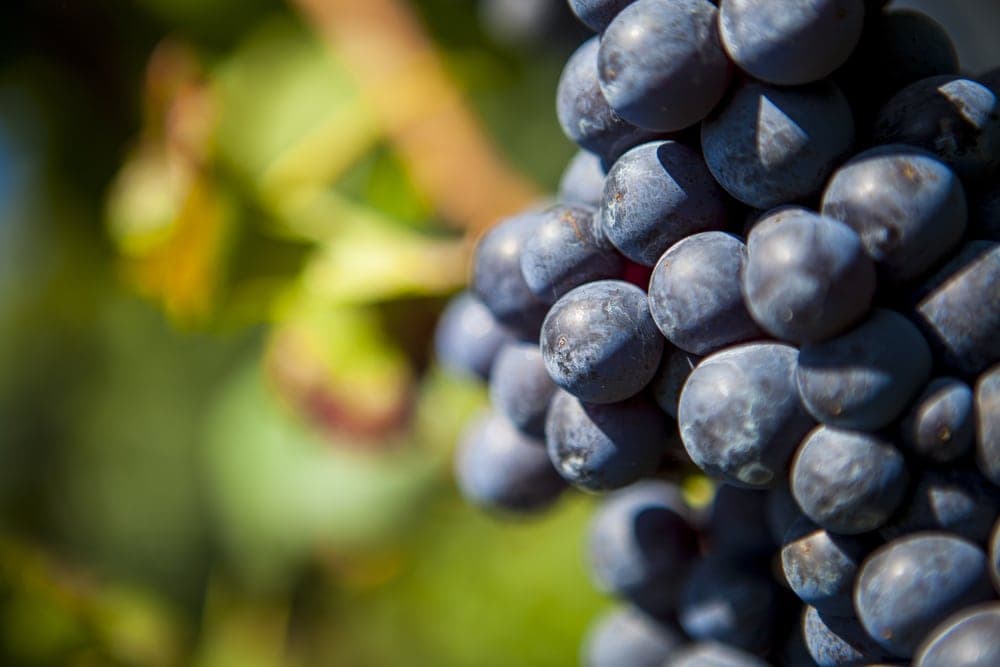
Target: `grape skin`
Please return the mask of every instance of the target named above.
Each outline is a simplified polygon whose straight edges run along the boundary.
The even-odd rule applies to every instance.
[[[493,414],[482,418],[471,425],[460,442],[456,457],[455,477],[462,495],[470,502],[486,509],[518,513],[538,511],[552,504],[567,486],[551,467],[542,443],[522,434],[504,417]]]
[[[919,644],[937,624],[953,613],[967,606],[990,599],[994,595],[987,576],[987,556],[978,546],[963,539],[939,532],[921,532],[895,540],[875,551],[862,566],[855,589],[855,605],[860,621],[872,639],[893,655],[902,658],[911,658]]]
[[[748,256],[742,276],[742,293],[751,316],[768,332],[781,339],[797,342],[819,341],[840,333],[861,319],[869,308],[875,292],[876,280],[874,265],[864,253],[860,238],[852,229],[839,222],[796,207],[785,207],[763,217],[753,228],[748,239]]]
[[[828,75],[845,62],[860,39],[864,23],[865,9],[862,0],[721,0],[719,21],[722,42],[730,58],[743,70],[759,80],[780,85],[796,85],[814,82]]]
[[[802,621],[802,630],[809,653],[818,667],[840,667],[844,665],[861,665],[892,656],[871,639],[861,625],[856,619],[832,616],[819,613],[815,608],[807,606],[804,610]]]
[[[793,384],[798,352],[790,346],[772,343],[749,343],[728,348],[705,358],[690,374],[681,393],[678,422],[684,446],[692,460],[710,476],[740,486],[762,488],[774,486],[785,478],[788,463],[797,445],[814,423],[801,407]]]
[[[800,351],[796,379],[800,397],[807,410],[819,421],[838,428],[873,431],[887,426],[901,414],[930,378],[932,360],[930,348],[915,326],[900,314],[886,309],[875,309],[860,325],[840,335],[822,342],[805,344]]]
[[[546,367],[554,382],[563,389],[584,400],[597,403],[612,403],[624,400],[639,393],[650,381],[658,369],[664,342],[649,312],[646,293],[635,285],[615,280],[603,280],[589,283],[571,290],[552,306],[542,325],[540,344]]]
[[[593,153],[580,149],[569,162],[561,177],[558,189],[559,199],[562,203],[582,205],[596,208],[600,206],[606,173],[602,165],[600,157]]]
[[[580,21],[595,32],[600,32],[604,30],[614,17],[634,0],[569,0],[568,4],[573,13],[578,17]]]
[[[700,155],[686,146],[675,141],[645,143],[629,150],[612,165],[605,182],[600,213],[601,225],[608,239],[629,259],[642,265],[653,266],[667,249],[688,236],[699,232],[723,229],[727,222],[726,195],[714,180]]]
[[[903,501],[908,481],[908,475],[903,456],[892,444],[872,434],[835,429],[827,426],[818,426],[803,441],[792,464],[791,485],[793,495],[805,514],[814,522],[829,531],[847,535],[857,535],[877,529],[888,520]]]
[[[685,352],[697,355],[706,355],[727,346],[761,337],[763,333],[748,313],[740,289],[740,277],[746,261],[747,252],[742,240],[722,232],[704,232],[686,237],[669,248],[655,266],[650,280],[648,296],[651,314],[658,327],[668,341]]]
[[[977,667],[1000,664],[1000,604],[988,603],[960,611],[943,622],[925,639],[913,662],[914,667]]]
[[[723,50],[717,28],[717,8],[706,0],[637,0],[621,11],[610,23],[602,36],[598,59],[598,68],[601,90],[608,102],[621,117],[639,127],[662,132],[675,132],[695,124],[706,116],[723,96],[731,75],[731,66]]]
[[[923,530],[942,530],[980,544],[987,542],[995,519],[1000,511],[1000,490],[992,486],[975,471],[961,468],[941,470],[929,468],[923,470],[913,485],[907,500],[889,523],[879,529],[882,536],[890,540],[902,535]]]
[[[985,86],[973,80],[951,75],[941,75],[920,80],[904,88],[891,98],[879,112],[874,127],[874,139],[879,144],[901,143],[919,147],[932,152],[957,172],[963,179],[974,182],[986,179],[1000,164],[1000,112],[996,95]]]
[[[678,618],[685,632],[694,639],[720,641],[730,646],[758,653],[770,643],[774,629],[770,621],[777,611],[779,596],[777,586],[766,571],[746,559],[735,559],[726,554],[714,553],[697,563],[684,582],[678,609]]]
[[[1000,282],[1000,243],[984,241],[973,241],[962,247],[952,259],[915,291],[919,298],[914,311],[914,319],[947,367],[966,377],[974,376],[1000,360]]]
[[[594,153],[610,163],[631,147],[655,138],[657,133],[636,127],[626,121],[609,105],[602,92],[598,78],[597,62],[599,45],[598,37],[594,37],[582,44],[568,60],[558,82],[556,100],[557,117],[564,134],[581,148]]]
[[[986,478],[995,485],[1000,486],[1000,365],[996,365],[980,376],[975,387],[976,435],[976,459],[980,470]]]
[[[822,213],[847,224],[858,234],[867,254],[878,263],[881,279],[893,283],[903,283],[920,276],[960,243],[967,222],[967,204],[962,184],[952,170],[930,153],[909,146],[891,145],[868,150],[854,157],[835,172],[823,194]]]
[[[587,546],[589,570],[598,589],[624,597],[649,612],[662,615],[672,611],[685,573],[698,556],[698,534],[685,515],[689,512],[678,490],[666,482],[644,481],[611,494],[599,508],[590,524]]]
[[[489,383],[490,400],[493,407],[508,418],[520,430],[529,435],[540,438],[544,437],[544,425],[549,403],[557,388],[548,375],[537,343],[513,342],[504,346],[499,352],[494,363]]]
[[[719,642],[709,641],[700,641],[688,645],[668,661],[665,667],[769,667],[767,663],[756,656],[736,648]]]
[[[434,344],[437,359],[442,365],[454,373],[488,379],[491,367],[500,348],[512,338],[511,334],[499,324],[485,305],[469,292],[462,292],[449,302],[439,319],[435,333]]]
[[[972,448],[975,427],[973,391],[969,386],[960,380],[952,377],[938,377],[928,383],[922,393],[913,402],[901,420],[900,427],[901,443],[906,450],[930,462],[947,463],[963,456]]]
[[[626,607],[607,612],[592,625],[584,641],[584,658],[583,663],[585,667],[620,667],[624,665],[635,667],[660,667],[680,649],[685,642],[683,634],[669,622],[662,622],[634,608]]]
[[[520,259],[521,272],[527,285],[537,298],[550,304],[574,288],[594,280],[617,278],[623,271],[623,259],[605,238],[595,217],[595,211],[590,207],[558,205],[541,212],[538,226],[526,241]]]
[[[803,602],[826,615],[850,618],[854,616],[853,595],[854,582],[862,561],[880,543],[870,535],[848,536],[832,533],[818,526],[803,515],[790,526],[784,538],[780,554],[783,572],[790,587]]]
[[[767,209],[798,201],[818,193],[834,167],[846,157],[854,142],[854,125],[851,111],[846,100],[835,85],[826,81],[797,87],[784,88],[748,81],[739,86],[701,126],[701,142],[705,160],[714,177],[729,194],[752,208]]]
[[[473,265],[472,286],[474,292],[490,310],[499,322],[527,340],[536,338],[548,307],[532,293],[521,272],[520,259],[523,248],[528,238],[538,227],[541,221],[537,212],[528,212],[504,220],[487,232],[479,241],[476,248]]]
[[[586,403],[560,389],[552,399],[546,421],[546,446],[551,463],[563,478],[580,489],[596,492],[622,488],[654,473],[668,448],[672,423],[650,400],[640,396],[619,403],[603,404]]]

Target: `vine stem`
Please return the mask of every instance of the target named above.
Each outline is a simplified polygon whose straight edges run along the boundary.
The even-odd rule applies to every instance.
[[[367,102],[420,188],[430,196],[438,211],[449,222],[476,236],[503,216],[515,213],[538,199],[538,189],[504,160],[446,72],[443,61],[415,15],[398,0],[288,0],[356,77]]]

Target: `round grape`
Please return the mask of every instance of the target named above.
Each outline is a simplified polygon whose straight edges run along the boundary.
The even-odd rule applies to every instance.
[[[725,228],[727,220],[726,196],[716,183],[700,155],[686,146],[674,141],[644,143],[625,153],[612,166],[605,181],[600,217],[603,229],[609,240],[630,260],[651,267],[671,245],[694,233]]]
[[[484,234],[477,245],[473,261],[472,287],[474,292],[490,310],[499,322],[527,340],[536,339],[547,310],[547,305],[533,294],[526,283],[521,271],[520,258],[526,241],[539,226],[541,219],[536,212],[528,212],[502,221]]]
[[[640,392],[656,373],[665,343],[649,312],[646,294],[639,287],[620,281],[605,280],[589,283],[571,290],[553,305],[542,326],[541,349],[547,370],[556,384],[576,396],[588,402],[609,403],[623,400]]]
[[[705,358],[690,374],[681,393],[678,422],[684,446],[693,462],[709,475],[735,485],[760,488],[773,486],[785,478],[788,462],[800,441],[814,423],[801,407],[794,385],[797,351],[790,346],[772,343],[750,343],[728,348]]]
[[[951,614],[967,606],[990,599],[993,595],[988,576],[986,555],[978,546],[961,538],[944,533],[921,532],[895,540],[875,551],[862,565],[855,591],[855,605],[860,621],[870,636],[881,646],[895,656],[909,659],[932,629]]]
[[[678,131],[696,123],[705,117],[722,97],[729,82],[731,67],[720,42],[717,27],[717,8],[706,0],[637,0],[621,11],[607,27],[601,38],[598,65],[601,89],[610,105],[626,120],[640,127],[658,131]]]
[[[542,301],[551,304],[575,287],[591,281],[619,277],[623,270],[623,259],[605,238],[595,217],[594,209],[573,205],[557,205],[541,213],[539,225],[526,241],[520,257],[522,274],[530,290]]]
[[[580,489],[597,492],[621,488],[655,472],[670,446],[673,424],[650,400],[640,396],[619,403],[605,404],[586,403],[563,391],[558,391],[552,400],[546,420],[546,445],[551,462],[562,477]]]
[[[899,416],[929,379],[932,359],[927,343],[912,323],[894,311],[875,309],[867,319],[847,332],[822,342],[804,344],[800,352],[796,379],[799,393],[805,406],[814,417],[825,424],[847,429],[875,430],[886,426]]]
[[[793,85],[814,82],[830,74],[847,60],[862,33],[865,11],[863,0],[722,0],[720,4],[720,31],[723,44],[731,59],[743,70],[755,78],[774,84]]]
[[[805,515],[818,525],[834,533],[856,535],[876,529],[888,520],[903,501],[908,479],[904,458],[895,447],[873,434],[836,429],[820,425],[810,433],[802,443],[792,465],[791,480],[792,493]]]
[[[487,509],[514,512],[527,512],[541,510],[552,504],[565,488],[565,484],[551,466],[543,444],[522,433],[503,416],[491,415],[474,422],[467,430],[456,452],[455,476],[459,489],[468,501]]]
[[[854,128],[851,110],[842,94],[832,83],[822,82],[788,89],[750,81],[744,83],[702,124],[701,139],[705,160],[711,172],[721,186],[735,198],[752,207],[766,209],[804,199],[819,192],[831,171],[846,157],[854,142]]]
[[[868,150],[854,157],[834,173],[823,195],[822,211],[824,215],[844,222],[858,233],[865,250],[877,263],[882,276],[889,282],[902,283],[921,275],[958,245],[966,226],[967,206],[962,184],[952,170],[930,153],[908,146],[892,145]]]
[[[776,337],[795,342],[818,341],[836,335],[857,322],[867,311],[874,295],[876,280],[874,266],[864,252],[858,235],[844,224],[797,207],[785,207],[766,216],[753,227],[748,239],[748,258],[742,276],[742,291],[749,312],[762,327]]]

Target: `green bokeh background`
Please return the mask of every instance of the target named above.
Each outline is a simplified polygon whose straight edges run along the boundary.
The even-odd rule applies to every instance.
[[[464,276],[463,221],[450,220],[368,113],[352,71],[294,6],[271,0],[100,0],[71,3],[44,0],[7,7],[0,34],[0,665],[381,665],[476,666],[574,664],[581,633],[606,601],[588,585],[581,546],[592,499],[570,494],[548,515],[530,519],[490,516],[458,498],[450,473],[451,452],[463,424],[486,405],[481,384],[442,372],[429,355],[433,319]],[[477,122],[495,160],[536,193],[551,192],[572,149],[558,131],[551,102],[561,65],[582,34],[561,8],[549,14],[544,34],[490,34],[475,2],[424,1],[401,4],[429,39],[463,108]],[[211,131],[198,134],[199,115],[169,105],[193,81],[209,92]],[[197,159],[171,163],[173,132],[192,145]],[[313,133],[330,125],[329,142],[310,153]],[[300,180],[281,181],[282,163]]]

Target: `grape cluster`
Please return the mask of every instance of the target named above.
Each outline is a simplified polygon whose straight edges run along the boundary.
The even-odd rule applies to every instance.
[[[596,667],[911,664],[920,667],[1000,666],[1000,221],[1000,70],[964,76],[946,31],[922,13],[884,9],[885,1],[850,0],[568,0],[574,13],[596,33],[570,57],[558,85],[555,108],[563,130],[581,149],[565,171],[557,204],[503,220],[481,238],[475,254],[471,290],[453,300],[438,328],[438,358],[489,381],[493,412],[471,427],[458,449],[457,480],[469,501],[493,510],[516,512],[545,509],[568,487],[607,495],[593,520],[587,551],[595,585],[629,603],[598,621],[583,645],[584,663]],[[694,479],[713,479],[714,497],[706,507],[689,503],[680,489]]]

